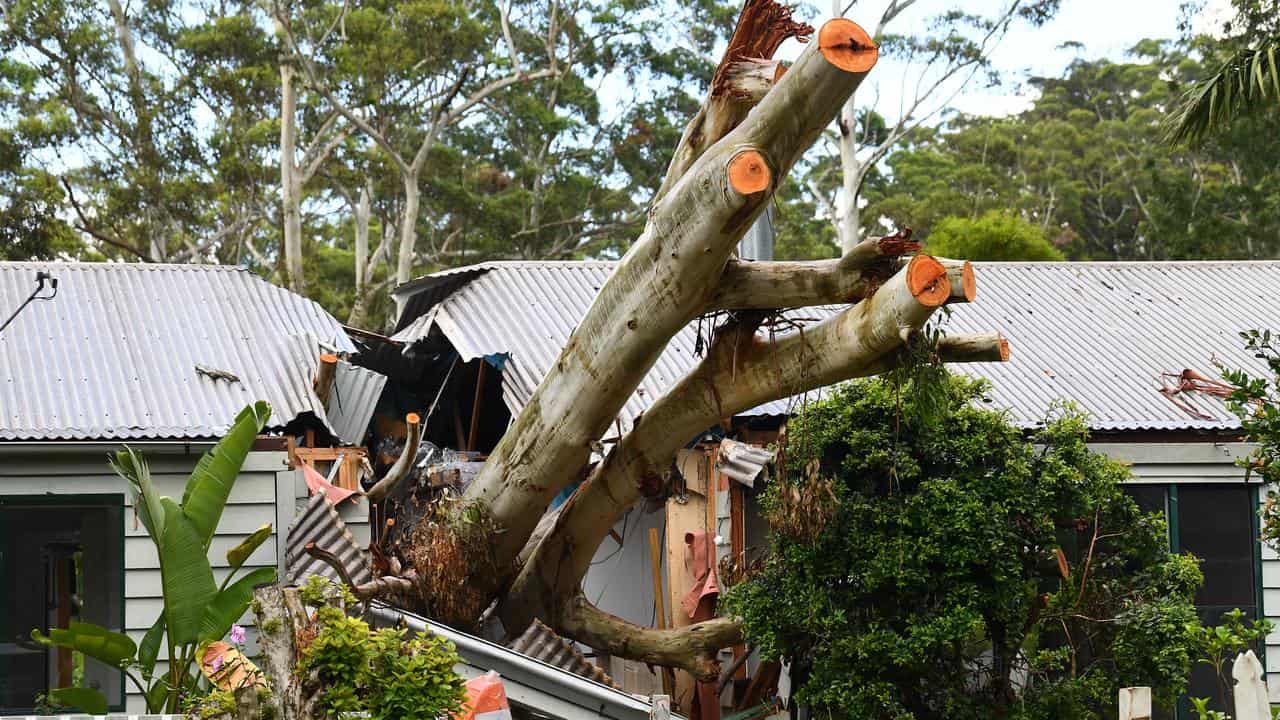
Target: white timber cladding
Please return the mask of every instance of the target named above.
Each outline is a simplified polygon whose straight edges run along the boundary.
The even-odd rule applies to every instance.
[[[124,505],[124,623],[123,628],[137,643],[164,609],[159,564],[155,548],[135,515],[126,483],[111,470],[106,457],[119,446],[86,443],[79,448],[63,444],[44,452],[28,444],[15,453],[0,445],[0,494],[7,496],[91,495],[120,494]],[[250,453],[234,486],[208,553],[218,583],[230,572],[225,554],[263,524],[273,524],[274,534],[249,557],[245,569],[268,567],[284,568],[285,535],[297,509],[306,501],[307,489],[300,471],[289,469],[285,451],[258,451]],[[141,442],[138,448],[148,460],[158,492],[180,500],[188,476],[208,444],[181,444],[151,447]],[[367,505],[361,499],[345,503],[339,512],[362,547],[369,541]],[[132,685],[127,683],[126,713],[145,713],[143,700]],[[247,628],[251,650],[257,646],[252,614],[247,612],[240,622]],[[162,648],[160,667],[164,667],[168,648]]]

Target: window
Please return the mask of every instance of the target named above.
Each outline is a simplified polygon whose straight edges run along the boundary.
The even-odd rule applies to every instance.
[[[113,707],[124,706],[122,673],[66,649],[48,649],[31,640],[31,630],[67,626],[71,620],[90,622],[118,631],[123,624],[123,496],[80,496],[0,497],[0,714],[26,713],[35,710],[39,696],[54,688],[72,686],[93,687],[104,693]]]
[[[1242,484],[1158,485],[1134,484],[1124,488],[1144,512],[1164,512],[1169,522],[1170,546],[1174,551],[1191,553],[1200,559],[1204,582],[1196,597],[1196,605],[1201,622],[1206,625],[1217,624],[1223,613],[1238,608],[1249,617],[1258,618],[1257,553],[1254,524],[1256,487]],[[1214,698],[1211,708],[1224,709],[1220,688],[1210,668],[1199,664],[1193,669],[1188,695]],[[1190,717],[1189,708],[1184,701],[1180,717]],[[1265,654],[1262,648],[1254,648],[1260,658]]]

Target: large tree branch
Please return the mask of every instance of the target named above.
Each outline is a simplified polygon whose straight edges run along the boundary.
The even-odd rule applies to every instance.
[[[918,255],[867,299],[810,328],[772,340],[761,339],[754,331],[763,314],[748,312],[721,329],[701,364],[648,409],[561,509],[552,527],[532,542],[522,569],[502,606],[504,625],[521,628],[535,616],[555,616],[556,608],[546,605],[571,595],[585,576],[595,551],[614,524],[643,494],[660,495],[673,457],[689,440],[718,422],[775,399],[786,398],[855,377],[878,374],[903,362],[902,346],[952,294],[948,268],[931,257]],[[958,343],[949,358],[966,362],[993,359],[990,340]]]
[[[588,464],[591,443],[601,437],[672,337],[705,307],[733,248],[764,207],[779,178],[788,171],[828,123],[866,74],[864,33],[851,21],[836,19],[822,28],[827,40],[810,46],[743,124],[702,155],[672,190],[653,207],[645,230],[617,266],[560,355],[466,493],[467,502],[479,504],[502,533],[496,535],[494,553],[500,568],[505,570],[528,539],[543,507]],[[502,581],[491,573],[471,580],[478,583]]]
[[[556,624],[556,629],[571,638],[596,649],[639,661],[686,670],[700,680],[711,681],[717,678],[720,666],[714,655],[719,649],[741,643],[743,637],[740,621],[727,618],[715,618],[677,629],[657,630],[639,626],[604,611],[592,604],[580,593],[575,593]]]
[[[901,235],[863,240],[841,258],[802,262],[746,261],[730,258],[708,309],[767,309],[850,303],[864,298],[897,269],[894,260],[898,257],[920,249],[918,244]]]
[[[692,166],[703,153],[739,125],[746,116],[781,75],[779,63],[767,63],[786,38],[797,37],[804,43],[813,34],[813,27],[791,20],[791,9],[773,0],[748,0],[740,15],[734,32],[718,66],[704,104],[686,126],[663,181],[653,197],[652,203],[658,202]]]

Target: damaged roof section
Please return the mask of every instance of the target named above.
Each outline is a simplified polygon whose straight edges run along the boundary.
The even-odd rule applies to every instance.
[[[439,273],[415,280],[397,289],[395,295],[406,303],[394,340],[410,343],[427,338],[434,328],[443,334],[466,362],[483,356],[508,355],[503,371],[503,398],[513,417],[523,409],[612,271],[615,263],[602,261],[562,262],[495,262]],[[699,361],[696,322],[677,333],[618,415],[625,428],[630,428],[637,417]],[[764,405],[746,415],[786,415],[791,407],[785,400]]]
[[[1280,285],[1280,262],[1168,262],[977,263],[978,295],[975,303],[953,306],[949,317],[939,316],[944,333],[1001,331],[1011,344],[1010,362],[954,366],[957,371],[993,381],[989,396],[995,407],[1007,409],[1013,422],[1027,429],[1040,425],[1059,400],[1070,400],[1087,413],[1094,430],[1236,430],[1240,424],[1220,396],[1193,388],[1174,396],[1164,391],[1163,374],[1191,368],[1213,378],[1221,372],[1215,363],[1257,374],[1267,371],[1263,363],[1245,350],[1240,331],[1280,327],[1280,303],[1274,302],[1274,289]],[[444,336],[465,359],[496,354],[509,355],[503,377],[504,400],[514,417],[523,408],[614,268],[613,262],[494,262],[421,277],[396,289],[404,310],[395,338],[411,344],[436,332]],[[697,321],[676,335],[619,415],[625,428],[697,363]],[[817,322],[842,310],[838,306],[793,310],[787,316],[800,324]],[[800,398],[761,405],[744,416],[791,414]]]
[[[30,304],[0,336],[0,440],[78,440],[209,439],[222,436],[242,407],[258,399],[270,402],[277,427],[309,412],[328,427],[324,408],[311,386],[321,349],[347,353],[356,350],[339,323],[314,302],[271,284],[245,269],[225,266],[104,263],[17,263],[0,263],[0,309],[15,308],[31,291],[37,271],[48,272],[60,282],[54,300]]]

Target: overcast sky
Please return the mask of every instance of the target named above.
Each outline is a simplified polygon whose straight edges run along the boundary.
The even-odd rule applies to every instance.
[[[1034,99],[1021,81],[1030,76],[1059,76],[1075,57],[1123,59],[1127,50],[1144,38],[1176,38],[1181,0],[1062,0],[1061,9],[1053,21],[1038,29],[1016,23],[991,56],[1006,85],[992,89],[976,79],[947,104],[948,108],[974,114],[1007,114],[1025,109]],[[904,93],[903,79],[911,80],[918,75],[887,58],[880,63],[859,92],[864,101],[879,93],[879,110],[893,117],[903,95],[910,92],[910,82]],[[954,0],[921,0],[892,24],[890,32],[907,34],[925,30],[931,18],[956,5]],[[871,29],[888,0],[860,0],[847,16]],[[1009,0],[965,0],[962,9],[973,14],[995,15]],[[1203,15],[1207,17],[1217,15],[1228,0],[1212,0]],[[779,55],[792,59],[800,50],[792,42]],[[823,11],[813,24],[817,25],[830,13],[828,2],[818,5]],[[1083,48],[1060,48],[1067,43],[1081,43]]]

